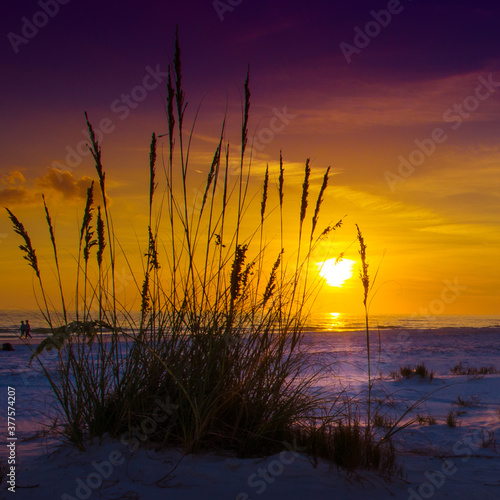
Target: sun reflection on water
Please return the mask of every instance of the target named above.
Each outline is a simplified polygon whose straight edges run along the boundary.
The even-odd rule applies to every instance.
[[[330,312],[329,315],[329,330],[332,330],[341,328],[344,326],[344,322],[341,317],[341,313],[337,312]]]

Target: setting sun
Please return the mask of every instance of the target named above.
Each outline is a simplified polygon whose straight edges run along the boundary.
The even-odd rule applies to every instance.
[[[320,276],[324,278],[329,286],[338,287],[342,287],[345,281],[352,277],[353,273],[353,267],[356,262],[349,259],[343,259],[338,261],[335,259],[330,259],[317,264]]]

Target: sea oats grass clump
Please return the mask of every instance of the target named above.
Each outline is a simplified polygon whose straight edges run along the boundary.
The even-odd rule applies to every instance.
[[[395,476],[402,477],[402,470],[396,459],[396,452],[389,435],[394,426],[381,434],[373,432],[374,423],[369,427],[360,423],[364,420],[361,415],[353,411],[353,402],[346,402],[345,408],[336,414],[321,418],[313,423],[298,426],[294,435],[294,441],[298,449],[309,455],[315,468],[321,460],[325,460],[344,470],[349,474],[359,470],[375,470],[380,474],[388,477]],[[375,415],[374,420],[378,419]]]
[[[468,380],[473,380],[480,379],[484,378],[484,375],[493,374],[498,373],[495,367],[493,366],[473,367],[464,365],[462,361],[458,363],[449,370],[454,375],[467,375]]]
[[[480,403],[480,397],[478,396],[471,396],[467,399],[462,398],[461,396],[457,396],[457,400],[451,404],[454,405],[461,407],[467,408],[478,407]]]
[[[390,376],[395,380],[410,379],[417,376],[420,381],[429,380],[427,381],[432,382],[434,378],[434,371],[428,369],[423,362],[418,364],[413,367],[409,365],[400,366],[399,370],[395,371],[391,371]]]
[[[433,416],[429,415],[425,416],[419,415],[417,415],[417,421],[419,425],[425,425],[429,426],[436,425],[437,421]]]
[[[446,425],[450,428],[454,428],[458,425],[458,421],[457,416],[460,416],[459,412],[455,411],[456,410],[451,409],[446,416],[445,421]]]
[[[329,368],[314,366],[302,342],[309,304],[315,299],[319,283],[309,275],[311,256],[319,244],[342,226],[342,219],[320,227],[320,213],[331,169],[327,168],[311,205],[312,190],[316,189],[310,160],[306,159],[299,203],[287,195],[286,167],[281,154],[275,166],[276,191],[271,183],[273,166],[267,165],[262,179],[258,216],[251,206],[252,162],[247,153],[250,94],[248,73],[244,86],[243,115],[238,158],[231,155],[223,119],[204,185],[194,205],[187,194],[192,191],[193,168],[190,162],[193,133],[184,133],[187,104],[182,86],[180,49],[177,37],[175,55],[167,77],[166,115],[168,131],[162,177],[157,170],[159,137],[152,133],[149,151],[149,190],[141,256],[142,274],[133,273],[132,256],[124,254],[114,231],[101,148],[86,113],[90,149],[98,179],[89,185],[77,245],[75,288],[70,301],[63,288],[55,230],[45,198],[43,202],[53,252],[62,313],[57,313],[45,291],[38,260],[27,231],[11,211],[7,211],[16,231],[23,239],[22,251],[38,280],[43,305],[42,310],[51,332],[33,352],[32,361],[38,363],[50,383],[56,404],[58,428],[80,449],[109,434],[135,450],[139,445],[174,446],[188,453],[204,451],[230,452],[243,457],[272,455],[296,443],[316,460],[327,459],[345,469],[370,468],[389,475],[398,471],[391,439],[402,419],[372,422],[368,395],[368,419],[352,415],[349,403],[322,390],[320,381]],[[138,314],[120,302],[117,292],[117,262],[126,261],[137,293]],[[274,213],[279,217],[271,226],[279,227],[278,244],[270,245],[267,228]],[[367,322],[368,264],[363,253],[364,302]],[[292,239],[287,229],[296,227],[295,247],[288,251],[284,242]],[[367,327],[369,395],[371,390],[369,331]],[[378,423],[385,428],[382,438],[372,430]],[[366,249],[358,227],[362,252]],[[293,206],[297,217],[292,222]]]
[[[318,283],[306,280],[310,257],[318,243],[341,226],[342,220],[319,230],[320,210],[330,174],[327,168],[310,217],[307,211],[313,187],[310,161],[306,160],[302,193],[297,211],[298,245],[286,260],[284,212],[289,212],[294,200],[287,204],[284,160],[281,156],[277,165],[277,193],[271,189],[269,165],[264,173],[258,222],[251,224],[250,182],[252,161],[246,157],[250,102],[249,77],[245,80],[241,142],[236,176],[225,135],[224,119],[199,202],[193,206],[188,196],[192,171],[190,160],[192,134],[186,135],[183,127],[187,105],[182,85],[180,50],[177,40],[175,56],[168,74],[166,103],[168,152],[163,179],[157,175],[158,137],[152,134],[149,155],[149,180],[147,246],[142,256],[143,276],[132,275],[140,302],[139,320],[118,300],[116,268],[121,255],[110,209],[102,151],[86,113],[90,149],[98,179],[89,186],[79,235],[74,300],[69,302],[63,290],[54,226],[44,198],[43,202],[56,266],[62,313],[56,314],[46,294],[35,251],[26,230],[12,212],[8,212],[16,232],[23,238],[22,251],[36,274],[44,302],[43,311],[52,332],[33,353],[32,360],[39,363],[51,385],[59,410],[59,423],[69,439],[83,449],[90,440],[109,434],[116,437],[130,436],[135,428],[148,427],[147,442],[181,447],[187,452],[206,450],[231,450],[244,457],[278,452],[292,438],[296,422],[312,414],[326,402],[324,393],[315,387],[320,373],[312,374],[302,340],[307,304],[317,291]],[[281,230],[276,251],[266,242],[269,207],[274,202],[278,208]],[[164,186],[160,202],[154,203],[160,185]],[[49,351],[53,353],[49,364],[43,356]],[[68,303],[75,303],[75,312],[68,311]],[[168,418],[157,417],[162,409]]]

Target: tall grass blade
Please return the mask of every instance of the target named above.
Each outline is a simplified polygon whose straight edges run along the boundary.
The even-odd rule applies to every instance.
[[[54,254],[54,259],[56,267],[59,291],[60,293],[63,316],[65,324],[68,322],[67,317],[67,310],[65,302],[62,284],[59,262],[54,228],[53,226],[51,217],[46,203],[45,196],[42,194],[43,203],[46,216],[46,220],[49,228],[50,237],[53,250]]]
[[[365,313],[365,325],[366,329],[367,351],[368,375],[368,407],[367,411],[368,421],[367,430],[369,431],[371,423],[371,392],[372,388],[371,373],[370,344],[368,312],[367,300],[370,286],[370,280],[368,272],[368,268],[369,266],[366,255],[366,245],[359,226],[356,223],[357,235],[360,247],[359,253],[361,258],[362,267],[359,274],[363,287],[363,302]]]
[[[22,237],[25,243],[19,246],[20,250],[24,253],[23,257],[28,263],[30,267],[34,270],[39,283],[45,307],[45,312],[41,311],[50,326],[52,326],[52,322],[46,294],[45,293],[35,250],[32,245],[31,240],[24,226],[8,208],[5,208],[13,225],[14,232]]]

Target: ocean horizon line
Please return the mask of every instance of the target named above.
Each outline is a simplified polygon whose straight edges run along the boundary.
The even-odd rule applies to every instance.
[[[369,316],[369,330],[385,332],[393,330],[409,330],[413,331],[436,330],[485,329],[500,329],[500,315],[482,314],[459,314],[424,315],[406,314],[374,314]],[[365,331],[365,314],[350,314],[334,312],[311,315],[304,323],[304,331],[311,332],[348,332]],[[10,309],[12,310],[0,310],[0,332],[17,332],[21,321],[29,320],[34,333],[46,333],[50,331],[46,321],[40,311],[32,310]],[[120,322],[126,330],[132,330],[133,326],[139,324],[140,311],[133,311],[119,317]],[[68,320],[72,322],[75,318],[74,311],[69,313]],[[56,311],[58,322],[62,319],[62,313]]]

